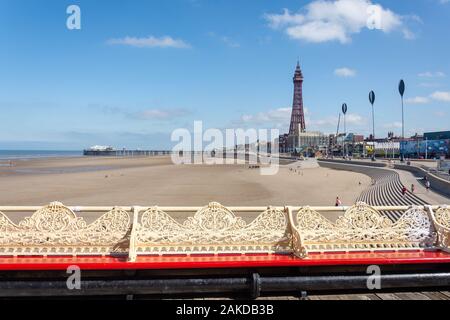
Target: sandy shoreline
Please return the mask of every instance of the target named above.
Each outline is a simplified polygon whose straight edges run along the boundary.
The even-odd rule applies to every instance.
[[[296,164],[281,166],[278,173],[272,176],[261,176],[259,169],[250,169],[246,164],[224,165],[174,165],[168,156],[152,157],[118,158],[86,157],[38,159],[16,161],[12,167],[0,167],[0,206],[37,206],[59,201],[68,206],[130,206],[134,205],[151,206],[203,206],[213,201],[218,202],[226,206],[275,206],[292,205],[333,206],[336,196],[340,197],[345,205],[352,205],[361,192],[370,184],[370,177],[360,174],[323,168],[312,168],[298,169]],[[31,213],[17,213],[9,216],[16,222]],[[92,221],[99,214],[86,214],[87,221]],[[242,217],[249,222],[256,214],[246,214]],[[174,217],[178,220],[184,220],[186,214],[179,213]]]
[[[53,159],[39,159],[16,161],[13,167],[0,167],[0,205],[42,205],[52,201],[60,201],[68,205],[165,205],[169,206],[186,205],[202,206],[213,200],[231,206],[260,205],[333,205],[336,196],[340,196],[345,204],[352,204],[359,194],[370,182],[369,177],[359,174],[318,168],[290,171],[287,166],[282,166],[277,174],[272,176],[261,176],[258,169],[249,169],[247,165],[173,165],[169,156],[126,158],[104,158],[96,157]]]

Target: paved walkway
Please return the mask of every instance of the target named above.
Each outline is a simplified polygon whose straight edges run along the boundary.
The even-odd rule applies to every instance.
[[[443,196],[432,191],[427,191],[425,188],[412,173],[406,171],[393,169],[384,167],[375,167],[366,165],[335,162],[330,163],[336,163],[338,168],[344,170],[347,166],[349,171],[356,171],[365,174],[373,179],[373,184],[363,191],[357,200],[362,201],[373,206],[395,205],[402,206],[431,204],[435,205],[450,204],[450,199]],[[399,211],[392,211],[390,212],[382,212],[393,221],[398,220],[403,213]],[[402,189],[405,185],[408,191],[403,196]],[[411,187],[413,183],[415,187],[414,192],[411,192]]]
[[[428,192],[421,181],[422,178],[415,177],[412,173],[402,170],[393,170],[399,174],[401,180],[404,185],[410,188],[411,184],[415,184],[415,194],[425,201],[430,204],[450,204],[450,200],[442,195],[432,191],[432,190]]]

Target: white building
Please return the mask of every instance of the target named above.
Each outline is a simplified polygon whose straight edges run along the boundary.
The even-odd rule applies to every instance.
[[[300,150],[300,152],[306,149],[321,150],[325,150],[328,146],[329,140],[329,136],[322,133],[323,132],[316,131],[305,132],[298,132],[298,134],[288,136],[288,146],[291,148],[290,153],[296,150]]]

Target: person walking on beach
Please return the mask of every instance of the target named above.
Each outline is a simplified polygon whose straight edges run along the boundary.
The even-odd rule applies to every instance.
[[[338,196],[336,199],[335,206],[338,207],[342,205],[342,203],[340,199],[339,198]]]
[[[427,179],[425,183],[426,190],[429,191],[431,186],[430,181]]]
[[[401,191],[401,192],[404,197],[407,191],[407,189],[404,185]]]

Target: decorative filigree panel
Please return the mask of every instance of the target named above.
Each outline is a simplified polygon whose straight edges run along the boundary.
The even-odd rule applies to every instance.
[[[131,226],[129,213],[119,208],[115,208],[104,214],[92,223],[88,225],[83,218],[79,217],[71,210],[60,203],[54,202],[36,211],[31,217],[25,218],[16,225],[4,214],[0,212],[0,255],[56,255],[99,254],[103,255],[115,253],[128,253],[126,236]]]
[[[407,210],[401,218],[395,223],[365,203],[359,203],[347,210],[343,216],[337,219],[336,223],[331,222],[319,213],[307,207],[302,208],[297,214],[297,229],[301,236],[302,245],[310,252],[345,251],[359,251],[423,249],[433,247],[436,240],[436,235],[432,223],[424,210],[414,207]]]
[[[450,207],[441,207],[433,213],[432,207],[426,207],[428,212],[419,207],[411,207],[395,223],[367,204],[359,203],[348,209],[334,224],[317,211],[305,206],[294,215],[291,207],[279,208],[269,207],[248,223],[229,209],[215,202],[196,211],[194,215],[177,221],[168,213],[157,207],[146,209],[133,206],[133,219],[128,211],[115,207],[107,212],[90,224],[76,214],[69,208],[56,201],[41,208],[28,217],[17,223],[12,222],[4,213],[0,212],[0,255],[105,255],[128,254],[129,260],[133,262],[137,255],[154,254],[171,254],[272,253],[292,253],[303,259],[310,252],[360,251],[395,250],[440,249],[450,251]]]
[[[248,225],[242,218],[237,216],[227,208],[217,203],[210,204],[196,212],[194,216],[187,219],[181,223],[177,222],[167,213],[162,211],[156,207],[149,209],[142,214],[134,236],[136,254],[153,253],[161,254],[180,253],[231,253],[262,252],[268,253],[273,252],[282,253],[291,252],[291,237],[288,226],[288,221],[286,212],[269,207]]]
[[[437,222],[444,227],[450,229],[450,207],[446,206],[442,206],[444,207],[440,207],[435,213],[435,218],[436,222]]]
[[[433,216],[433,217],[438,236],[438,244],[443,250],[450,251],[450,207],[444,206],[437,209]]]

